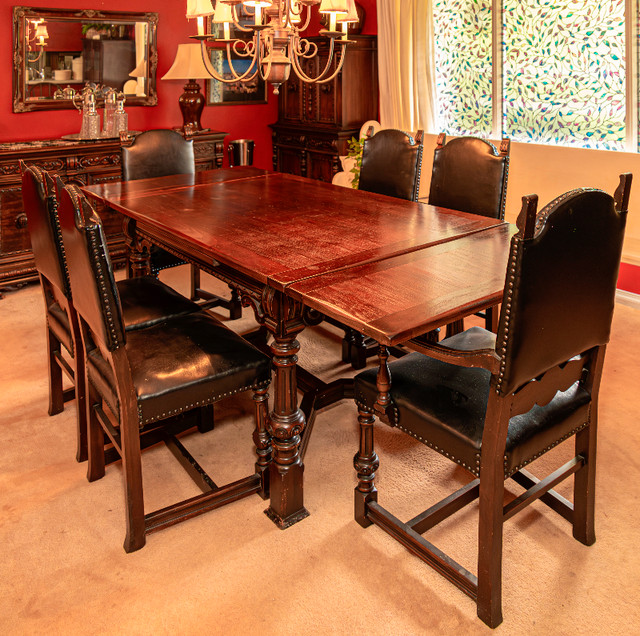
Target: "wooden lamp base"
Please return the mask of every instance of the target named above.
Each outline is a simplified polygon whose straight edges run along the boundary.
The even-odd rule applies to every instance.
[[[182,132],[192,131],[191,132],[204,130],[201,125],[200,120],[205,103],[205,97],[200,91],[200,86],[196,80],[190,79],[184,86],[184,92],[179,99],[179,104],[183,119]]]

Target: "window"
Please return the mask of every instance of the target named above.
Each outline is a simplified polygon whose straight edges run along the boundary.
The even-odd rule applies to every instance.
[[[440,128],[452,134],[472,134],[485,137],[509,136],[511,140],[616,150],[636,147],[635,112],[628,112],[628,99],[627,92],[635,82],[628,81],[627,32],[634,19],[626,15],[627,8],[635,3],[623,0],[594,1],[583,0],[434,0],[434,35],[436,46],[436,79]],[[499,23],[493,26],[494,16],[501,16]]]

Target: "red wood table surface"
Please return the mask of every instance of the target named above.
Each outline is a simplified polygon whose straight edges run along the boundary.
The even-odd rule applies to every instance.
[[[280,527],[286,527],[308,515],[303,504],[303,467],[298,445],[306,421],[297,399],[296,363],[299,346],[296,336],[304,329],[304,288],[292,284],[311,279],[311,290],[320,278],[341,271],[354,282],[352,268],[377,263],[453,241],[504,225],[502,221],[335,186],[291,175],[243,167],[176,176],[96,185],[83,188],[86,194],[125,215],[125,231],[130,249],[134,275],[148,272],[148,243],[155,243],[201,267],[239,290],[244,304],[253,308],[258,321],[274,335],[271,347],[274,365],[273,406],[268,423],[274,450],[270,473],[270,506],[267,513]],[[308,302],[325,314],[344,317],[331,306],[309,292]],[[363,294],[357,284],[351,284],[348,298]],[[406,289],[412,299],[416,292],[407,281]],[[467,254],[467,264],[475,270],[471,254]],[[371,321],[349,318],[360,326]],[[486,288],[478,296],[486,301]],[[378,277],[382,276],[383,267],[378,267]]]
[[[330,316],[385,345],[396,345],[433,329],[501,302],[508,256],[510,241],[517,228],[507,223],[421,250],[311,278],[291,284],[287,289],[288,295],[310,307]]]

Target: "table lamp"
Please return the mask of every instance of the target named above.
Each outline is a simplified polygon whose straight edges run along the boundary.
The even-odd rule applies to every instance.
[[[182,132],[203,130],[200,119],[205,103],[205,97],[200,91],[200,86],[196,80],[210,78],[202,59],[201,47],[199,43],[189,43],[187,44],[179,44],[174,62],[170,69],[161,79],[166,80],[188,80],[184,87],[184,92],[179,99],[179,105],[182,113],[183,121]]]

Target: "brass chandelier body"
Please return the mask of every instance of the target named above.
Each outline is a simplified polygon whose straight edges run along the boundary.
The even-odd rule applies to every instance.
[[[190,36],[200,41],[203,64],[211,77],[223,83],[252,82],[258,76],[273,85],[275,95],[279,92],[280,85],[288,80],[292,69],[301,80],[308,83],[325,83],[331,81],[341,70],[344,62],[347,40],[347,25],[358,21],[354,0],[218,0],[214,13],[209,0],[196,0],[198,6],[187,10],[187,17],[198,17],[198,35]],[[330,40],[328,59],[316,77],[308,76],[303,67],[304,61],[318,55],[318,45],[300,35],[309,27],[313,5],[319,5],[319,12],[328,16],[329,28],[319,32]],[[229,73],[226,77],[214,67],[210,59],[207,41],[224,45]],[[213,14],[212,25],[219,25],[223,32],[223,37],[204,32],[204,18]],[[242,24],[238,12],[240,3],[248,8],[247,12],[254,17],[253,24]],[[230,37],[232,24],[235,30],[248,34],[246,39]],[[236,68],[242,59],[246,68],[242,72]]]

